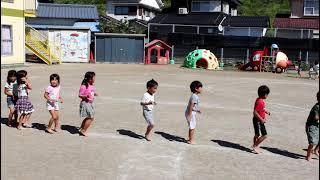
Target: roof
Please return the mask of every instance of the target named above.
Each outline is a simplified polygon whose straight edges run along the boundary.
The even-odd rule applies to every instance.
[[[39,3],[37,10],[37,17],[48,18],[56,18],[77,19],[95,19],[95,20],[99,18],[97,8],[95,5],[88,5],[68,4],[59,4],[43,3]]]
[[[98,29],[99,23],[100,22],[78,22],[74,23],[73,27],[78,28],[88,28],[92,31],[90,32],[100,32],[99,27]]]
[[[278,28],[288,28],[305,29],[319,29],[319,17],[317,18],[310,19],[304,18],[276,18],[274,22],[274,26]]]
[[[138,4],[143,5],[150,8],[159,10],[164,7],[164,2],[163,4],[162,0],[112,0],[112,3],[117,4]]]
[[[69,26],[65,26],[49,25],[30,25],[34,28],[39,29],[57,29],[62,30],[60,29],[69,30],[90,30],[90,27],[79,27]]]
[[[222,13],[192,13],[185,15],[180,15],[176,13],[170,13],[166,14],[162,14],[158,15],[150,21],[150,23],[167,24],[172,24],[195,25],[201,25],[216,26],[220,24],[224,17],[226,17],[222,24],[223,26],[246,27],[269,27],[269,17],[265,16],[232,16],[226,15]]]
[[[145,48],[147,48],[159,42],[168,48],[172,49],[171,48],[171,46],[170,46],[164,42],[160,40],[154,40],[150,42],[145,45]]]

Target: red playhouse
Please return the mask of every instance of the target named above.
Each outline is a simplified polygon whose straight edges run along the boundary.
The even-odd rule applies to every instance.
[[[169,62],[170,56],[169,58],[170,54],[171,47],[167,44],[164,42],[160,40],[154,40],[145,45],[145,59],[144,63],[147,64],[168,64]]]

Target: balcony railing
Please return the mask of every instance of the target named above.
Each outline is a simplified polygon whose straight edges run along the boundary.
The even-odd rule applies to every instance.
[[[24,7],[24,15],[27,17],[36,17],[36,15],[37,1],[35,0],[27,0],[26,2],[25,0]]]

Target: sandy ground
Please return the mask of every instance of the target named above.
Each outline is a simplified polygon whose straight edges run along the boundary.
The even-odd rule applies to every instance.
[[[221,71],[212,71],[183,69],[176,65],[172,66],[117,65],[112,64],[65,64],[55,66],[33,65],[23,68],[28,71],[34,90],[29,94],[36,110],[31,118],[34,128],[18,131],[3,124],[7,115],[5,96],[1,95],[1,179],[6,180],[22,179],[27,180],[62,180],[195,180],[225,180],[265,180],[292,179],[317,180],[319,175],[319,161],[316,157],[310,162],[304,160],[307,141],[304,125],[310,109],[316,101],[315,95],[319,88],[318,81],[289,77],[285,74]],[[78,89],[84,73],[92,69],[97,75],[95,84],[100,96],[96,98],[96,118],[87,138],[78,136],[77,129],[82,121],[78,114],[79,100],[77,96]],[[266,125],[269,137],[263,144],[263,153],[258,155],[251,153],[250,148],[253,136],[252,109],[257,93],[258,85],[267,84],[272,91],[267,101],[267,107],[272,113]],[[65,101],[61,106],[61,117],[62,131],[53,135],[44,132],[45,126],[48,122],[49,114],[46,110],[43,94],[44,90],[49,84],[50,73],[59,73],[61,77],[62,95]],[[183,114],[190,94],[189,85],[192,80],[201,80],[204,85],[204,93],[199,97],[204,113],[198,116],[196,132],[197,146],[184,143],[188,128]],[[156,126],[150,143],[142,138],[146,127],[139,101],[145,90],[145,83],[152,78],[156,79],[160,85],[155,97],[158,104],[155,108],[154,114]],[[8,69],[1,69],[1,88],[3,88]]]

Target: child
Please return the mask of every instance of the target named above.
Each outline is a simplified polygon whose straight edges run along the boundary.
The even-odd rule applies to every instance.
[[[46,105],[47,105],[47,109],[51,115],[51,119],[49,121],[48,128],[47,126],[46,132],[53,134],[54,132],[58,132],[59,127],[59,102],[63,103],[63,101],[60,94],[60,78],[58,74],[54,74],[50,75],[50,84],[47,88],[44,94],[44,98],[47,100]],[[52,131],[52,126],[54,122],[55,123],[55,127]]]
[[[265,114],[271,115],[269,114],[271,113],[266,110],[265,109],[265,101],[264,101],[268,96],[270,92],[270,89],[265,85],[263,85],[258,88],[258,97],[255,102],[253,116],[253,125],[254,127],[255,135],[253,139],[253,143],[252,148],[254,152],[258,154],[260,153],[259,146],[267,137],[267,132],[265,127],[266,117],[265,119]],[[262,135],[261,137],[260,135],[260,130]]]
[[[318,92],[317,95],[317,100],[318,102],[314,105],[309,114],[306,124],[306,131],[308,139],[309,147],[308,145],[306,160],[309,161],[311,160],[311,154],[312,152],[318,156],[319,156],[319,106],[320,96],[320,92]],[[313,149],[314,146],[316,146],[314,150]]]
[[[9,109],[9,112],[7,125],[10,127],[12,126],[12,119],[14,115],[17,122],[17,112],[15,110],[14,106],[16,105],[16,101],[14,97],[13,90],[14,86],[16,86],[16,71],[14,70],[10,70],[8,73],[7,78],[7,82],[6,82],[4,90],[4,94],[7,95],[7,105]]]
[[[33,106],[31,102],[28,97],[28,94],[29,92],[32,88],[31,84],[27,77],[27,71],[23,70],[21,70],[17,72],[17,93],[18,99],[15,107],[17,111],[21,114],[19,118],[19,123],[17,127],[18,131],[22,129],[22,126],[30,128],[32,126],[27,123],[31,115],[34,110]]]
[[[149,81],[146,83],[147,91],[143,96],[140,105],[142,106],[143,110],[143,116],[145,119],[148,125],[147,128],[145,135],[145,137],[147,141],[151,141],[150,138],[150,133],[154,126],[153,113],[152,115],[153,106],[157,104],[156,103],[154,100],[154,94],[157,90],[158,86],[158,83],[153,79]]]
[[[99,95],[95,92],[95,88],[93,85],[95,81],[95,73],[93,72],[87,72],[82,82],[79,92],[79,98],[81,98],[80,109],[80,116],[85,118],[82,122],[79,132],[80,135],[83,136],[87,136],[87,131],[91,124],[94,119],[94,105],[93,107],[94,96],[98,96]]]
[[[195,144],[194,136],[196,124],[196,113],[202,113],[202,112],[199,107],[200,105],[200,103],[198,95],[201,94],[202,90],[202,83],[199,81],[193,81],[190,85],[190,89],[193,94],[191,96],[189,100],[188,105],[185,112],[185,117],[186,117],[189,128],[189,132],[188,134],[189,138],[187,142],[190,144]]]

